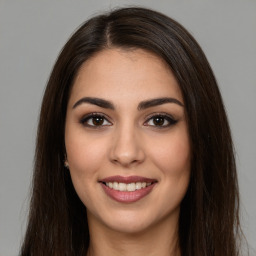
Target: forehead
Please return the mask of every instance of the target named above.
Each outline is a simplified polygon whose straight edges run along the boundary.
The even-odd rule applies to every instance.
[[[141,49],[129,50],[115,48],[101,51],[92,57],[83,64],[80,69],[75,80],[71,93],[71,100],[75,98],[76,99],[82,96],[89,96],[109,98],[113,99],[115,98],[137,96],[138,99],[157,97],[175,96],[177,98],[182,101],[182,95],[178,84],[168,65],[159,57],[152,53]]]

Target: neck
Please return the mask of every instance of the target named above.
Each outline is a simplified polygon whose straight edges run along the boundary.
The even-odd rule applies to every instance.
[[[93,225],[93,228],[90,229],[90,224],[89,222],[90,236],[90,244],[87,256],[102,256],[106,255],[117,256],[121,255],[124,256],[131,256],[129,255],[138,256],[144,255],[151,256],[181,256],[180,251],[178,239],[178,226],[177,221],[175,226],[170,226],[170,223],[163,220],[160,224],[137,233],[123,233],[117,232],[113,230],[100,228]]]

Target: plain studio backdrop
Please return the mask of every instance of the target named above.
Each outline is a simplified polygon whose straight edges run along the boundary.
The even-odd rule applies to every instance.
[[[26,226],[29,193],[32,171],[36,130],[40,105],[44,89],[52,67],[59,52],[71,33],[83,22],[94,15],[117,7],[134,5],[148,7],[162,12],[175,19],[187,28],[203,48],[217,78],[227,111],[232,131],[236,152],[241,199],[242,225],[249,244],[252,249],[256,249],[256,116],[256,0],[144,0],[138,1],[108,0],[0,0],[0,256],[17,256]]]

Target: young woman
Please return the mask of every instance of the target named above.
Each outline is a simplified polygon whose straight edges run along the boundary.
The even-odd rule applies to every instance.
[[[180,24],[160,13],[142,8],[125,8],[92,18],[80,27],[65,45],[53,69],[43,99],[38,130],[32,197],[27,231],[20,255],[88,256],[111,255],[141,255],[228,256],[239,255],[239,203],[236,170],[230,131],[222,101],[213,73],[202,50],[193,38]]]

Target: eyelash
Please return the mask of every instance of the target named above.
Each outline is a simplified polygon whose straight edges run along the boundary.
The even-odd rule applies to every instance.
[[[148,118],[144,124],[145,126],[150,126],[154,127],[158,129],[163,129],[171,126],[176,124],[177,122],[171,115],[164,113],[154,113]],[[82,118],[80,121],[81,124],[87,127],[95,129],[99,129],[105,126],[111,126],[112,124],[108,119],[106,116],[101,113],[90,113]],[[155,125],[151,125],[147,124],[145,125],[145,123],[149,123],[150,120],[154,121],[154,118],[159,118],[163,119],[164,123],[165,125],[159,125],[161,126]],[[101,118],[101,121],[103,121],[103,124],[98,125],[88,124],[89,120],[93,121],[93,118]],[[106,122],[109,124],[105,124],[104,126],[104,122]],[[167,122],[169,123],[167,124],[165,124]]]
[[[176,124],[177,122],[178,121],[171,116],[171,115],[164,113],[155,113],[153,114],[149,117],[145,123],[147,123],[151,120],[153,121],[154,119],[159,118],[163,119],[164,123],[168,122],[169,123],[158,127],[158,125],[145,125],[148,126],[154,126],[155,128],[162,129],[169,127]]]
[[[90,128],[97,129],[101,128],[103,126],[108,126],[112,125],[111,122],[109,122],[107,117],[104,115],[100,113],[91,113],[83,117],[80,121],[81,124],[85,126]],[[95,117],[102,118],[104,122],[106,121],[111,124],[105,125],[98,125],[100,126],[88,124],[88,122],[90,119],[97,118]]]

